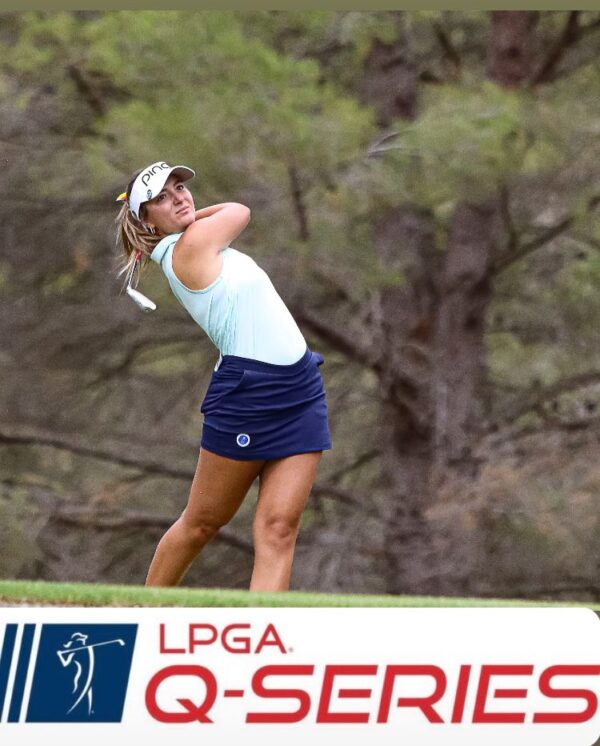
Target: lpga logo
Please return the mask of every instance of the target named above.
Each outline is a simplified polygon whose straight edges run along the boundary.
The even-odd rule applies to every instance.
[[[9,703],[7,717],[3,718],[6,722],[121,722],[138,624],[91,624],[79,625],[53,624],[6,624],[0,655],[0,722],[5,700]],[[29,693],[27,683],[32,678]]]
[[[79,694],[67,713],[69,715],[86,696],[88,706],[88,714],[92,714],[92,701],[93,697],[92,682],[94,671],[95,660],[94,647],[112,644],[126,645],[122,639],[111,640],[87,645],[88,636],[80,632],[76,632],[71,635],[71,640],[65,643],[62,649],[56,651],[61,663],[65,668],[73,664],[76,670],[74,677],[73,691],[76,695],[79,684],[82,683]],[[76,653],[84,653],[77,661]],[[81,643],[76,647],[70,647],[74,644]]]

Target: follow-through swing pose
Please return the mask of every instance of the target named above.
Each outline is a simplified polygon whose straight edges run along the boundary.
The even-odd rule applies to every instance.
[[[300,519],[315,478],[322,451],[331,448],[325,392],[319,366],[324,360],[321,354],[311,351],[293,318],[268,277],[252,258],[229,245],[250,222],[250,208],[238,203],[221,203],[195,211],[193,198],[185,183],[196,174],[190,168],[157,162],[134,174],[126,191],[118,198],[123,204],[117,219],[119,240],[126,259],[120,273],[127,272],[128,286],[132,286],[135,270],[151,259],[161,267],[175,296],[207,334],[220,353],[201,407],[204,416],[199,458],[188,501],[180,516],[161,538],[148,571],[146,586],[176,586],[205,544],[233,517],[256,477],[260,477],[258,500],[253,526],[255,561],[249,589],[259,591],[287,590]],[[155,305],[136,290],[129,293],[144,310],[153,310]]]

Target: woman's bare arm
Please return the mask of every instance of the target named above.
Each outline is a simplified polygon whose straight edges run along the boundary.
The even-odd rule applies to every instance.
[[[247,206],[240,203],[231,202],[210,206],[195,212],[196,220],[186,228],[181,238],[178,242],[186,246],[195,253],[201,254],[212,253],[217,253],[224,248],[242,232],[250,220],[251,212]]]
[[[195,211],[195,218],[196,220],[204,218],[209,217],[219,211],[231,204],[237,204],[235,203],[220,203],[200,209]]]
[[[223,203],[196,211],[196,220],[188,226],[175,245],[173,253],[173,269],[177,277],[190,289],[201,289],[212,283],[221,272],[223,259],[220,252],[244,230],[251,217],[251,210],[241,203]]]

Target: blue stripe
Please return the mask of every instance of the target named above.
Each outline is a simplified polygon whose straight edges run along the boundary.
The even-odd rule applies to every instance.
[[[22,638],[14,684],[13,691],[8,718],[8,722],[18,722],[23,698],[26,678],[31,653],[35,624],[25,624]]]
[[[13,655],[17,629],[17,624],[6,624],[2,649],[0,657],[0,721],[4,705],[11,663]]]

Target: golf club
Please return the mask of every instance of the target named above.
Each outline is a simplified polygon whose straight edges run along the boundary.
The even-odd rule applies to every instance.
[[[59,658],[63,658],[71,653],[96,647],[111,644],[116,643],[121,646],[125,646],[125,642],[121,639],[117,639],[108,641],[95,643],[74,648],[70,649],[58,650],[56,651]]]
[[[126,292],[143,312],[151,312],[157,308],[156,304],[140,292],[133,288],[131,286],[136,267],[138,266],[138,262],[142,252],[138,250],[136,254],[136,258],[133,266],[130,272],[126,289]]]

